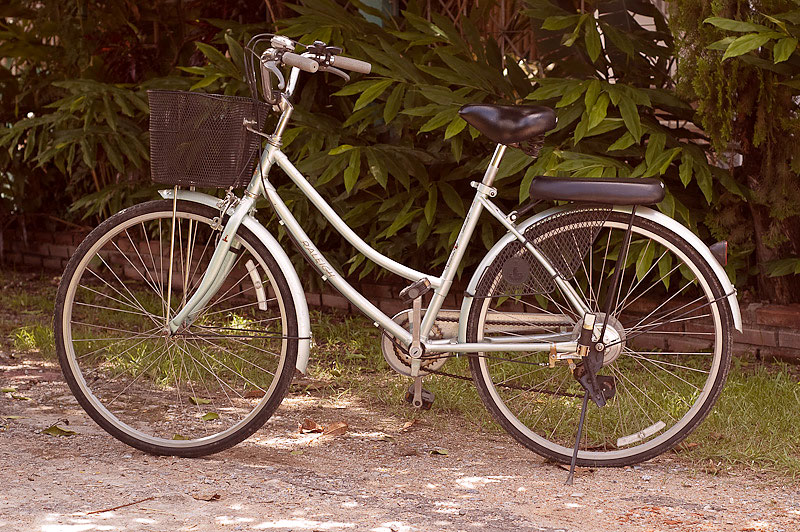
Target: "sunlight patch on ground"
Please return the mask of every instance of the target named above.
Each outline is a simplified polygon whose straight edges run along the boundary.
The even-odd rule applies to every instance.
[[[388,522],[383,524],[370,530],[373,532],[410,532],[414,530],[412,526],[404,524],[403,522]]]
[[[284,519],[273,521],[263,522],[253,526],[254,529],[275,529],[279,528],[300,529],[307,530],[311,529],[316,530],[323,530],[345,528],[355,528],[355,523],[329,522],[323,522],[299,518],[297,519]]]
[[[218,516],[215,518],[218,523],[224,525],[234,525],[244,523],[250,523],[256,520],[255,519],[246,517],[233,517],[224,515],[222,516]]]
[[[455,481],[460,487],[467,489],[474,489],[485,486],[491,483],[497,483],[503,480],[510,480],[514,477],[508,476],[492,476],[488,477],[464,477],[460,478]]]
[[[436,513],[452,514],[458,514],[460,510],[459,504],[451,501],[436,501],[434,504],[437,508]]]

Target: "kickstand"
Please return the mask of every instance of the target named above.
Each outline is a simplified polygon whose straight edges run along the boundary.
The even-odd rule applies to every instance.
[[[571,486],[574,482],[574,474],[579,447],[584,423],[586,411],[588,406],[589,393],[587,389],[584,394],[578,429],[568,476],[565,484]]]

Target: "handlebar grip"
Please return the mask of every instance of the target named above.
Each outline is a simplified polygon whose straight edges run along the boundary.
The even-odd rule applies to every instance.
[[[367,62],[352,58],[343,56],[337,56],[332,57],[331,63],[334,67],[359,73],[368,74],[371,72],[371,64]]]
[[[283,53],[282,60],[283,64],[299,68],[299,69],[309,73],[314,73],[318,71],[319,67],[318,62],[313,59],[301,56],[301,55],[290,52]]]

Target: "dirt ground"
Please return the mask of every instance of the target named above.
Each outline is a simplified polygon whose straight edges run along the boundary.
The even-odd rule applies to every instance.
[[[564,485],[567,471],[538,457],[502,434],[483,432],[463,420],[447,420],[433,412],[412,426],[383,408],[362,401],[295,389],[264,428],[233,449],[200,460],[150,456],[119,443],[100,429],[79,407],[62,380],[58,366],[35,355],[16,355],[0,346],[0,387],[17,389],[0,395],[0,530],[55,532],[138,530],[160,531],[251,530],[302,531],[586,531],[752,531],[791,532],[800,530],[800,484],[747,469],[721,471],[689,462],[677,454],[668,454],[634,468],[580,470],[573,487]],[[324,425],[345,421],[348,431],[336,437],[301,433],[297,427],[305,417]],[[77,434],[59,437],[41,431],[56,424]]]

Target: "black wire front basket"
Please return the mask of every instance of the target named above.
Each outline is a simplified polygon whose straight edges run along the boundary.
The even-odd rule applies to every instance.
[[[252,128],[261,131],[269,109],[267,105],[249,98],[222,95],[177,91],[156,90],[148,92],[150,111],[150,148],[152,181],[160,184],[209,188],[242,187],[250,182],[261,145],[261,137],[245,128],[245,122],[250,120]]]

